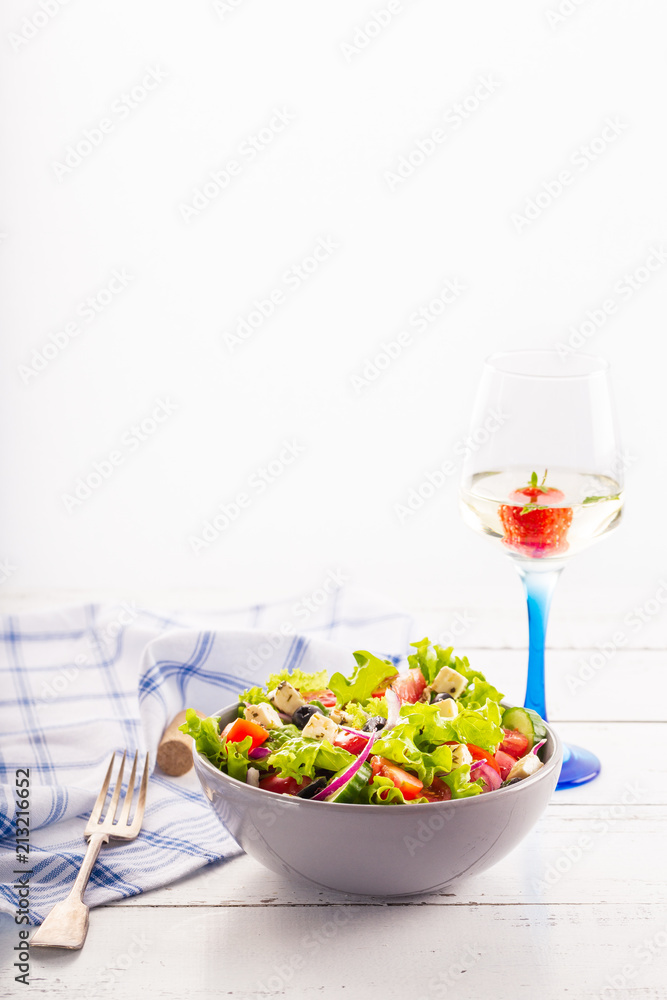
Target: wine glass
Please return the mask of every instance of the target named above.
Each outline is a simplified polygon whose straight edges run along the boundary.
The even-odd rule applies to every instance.
[[[613,530],[620,523],[623,503],[623,472],[607,363],[598,357],[572,352],[564,357],[556,350],[520,350],[493,354],[486,361],[475,403],[461,483],[461,511],[466,524],[489,539],[514,562],[524,584],[528,607],[529,653],[525,706],[546,719],[544,672],[545,639],[550,602],[560,574],[569,559]],[[580,784],[598,776],[600,760],[588,750],[566,745],[558,787]]]

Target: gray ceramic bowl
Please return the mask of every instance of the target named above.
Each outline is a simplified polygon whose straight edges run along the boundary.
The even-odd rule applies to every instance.
[[[318,885],[349,893],[389,896],[409,895],[437,891],[463,877],[484,871],[505,856],[527,835],[544,810],[556,786],[562,762],[562,745],[556,733],[548,726],[545,764],[536,774],[513,785],[473,797],[451,801],[400,806],[344,804],[311,801],[254,788],[224,774],[193,749],[195,769],[205,793],[221,822],[248,854],[276,873],[301,876]],[[223,725],[237,717],[236,704],[219,712]]]

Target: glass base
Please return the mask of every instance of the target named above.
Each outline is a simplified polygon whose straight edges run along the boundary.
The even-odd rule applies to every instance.
[[[591,752],[575,745],[565,744],[564,749],[563,762],[557,787],[559,789],[575,786],[591,781],[600,773],[601,764],[598,758]]]

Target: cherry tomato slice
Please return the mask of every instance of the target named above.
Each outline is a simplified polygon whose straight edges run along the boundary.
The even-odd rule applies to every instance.
[[[322,689],[321,690],[313,691],[305,693],[301,692],[301,697],[307,702],[315,700],[320,701],[325,708],[333,708],[336,704],[336,696],[330,689]]]
[[[293,777],[282,778],[277,775],[267,775],[260,779],[259,784],[260,788],[280,794],[289,794],[294,795],[303,788],[310,784],[311,779],[305,776],[299,784]]]
[[[496,770],[498,774],[501,774],[501,770],[493,755],[489,752],[473,744],[467,744],[467,747],[471,754],[474,760],[485,760],[490,766]]]
[[[420,669],[417,667],[409,670],[406,675],[401,676],[394,679],[391,684],[391,688],[396,694],[401,704],[413,704],[418,701],[426,687],[426,681]]]
[[[365,748],[368,741],[366,737],[342,731],[340,731],[334,740],[333,745],[344,749],[356,756]]]
[[[529,739],[521,732],[514,730],[503,729],[504,737],[499,749],[508,754],[518,759],[522,757],[528,752],[529,744]]]
[[[509,773],[516,762],[516,759],[502,750],[498,750],[495,756],[495,760],[499,767],[500,771],[500,776],[504,782],[507,778]]]

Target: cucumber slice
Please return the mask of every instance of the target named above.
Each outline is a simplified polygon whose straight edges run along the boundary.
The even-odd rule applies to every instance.
[[[525,708],[523,709],[530,717],[533,724],[535,742],[538,742],[543,739],[547,738],[547,730],[543,719],[539,715],[538,713],[531,709]]]
[[[505,710],[502,719],[502,727],[508,729],[518,731],[527,737],[529,742],[528,751],[530,751],[535,743],[536,733],[534,723],[528,710],[520,707],[512,707]]]
[[[369,782],[371,775],[371,767],[369,763],[364,763],[348,782],[340,789],[325,801],[343,803],[352,803],[356,802],[361,791],[365,785]]]

